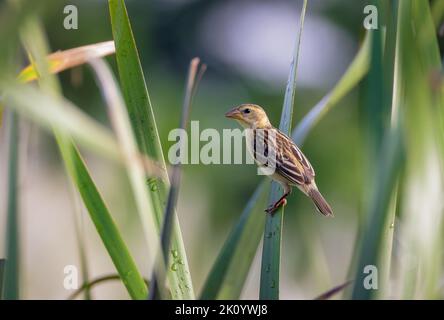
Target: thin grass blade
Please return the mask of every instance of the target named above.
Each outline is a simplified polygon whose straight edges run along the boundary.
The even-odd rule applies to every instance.
[[[364,231],[364,235],[357,265],[356,274],[352,295],[352,299],[369,299],[373,297],[375,293],[367,283],[365,279],[369,271],[368,266],[375,266],[380,270],[380,263],[383,234],[387,219],[387,214],[392,196],[396,186],[396,182],[402,166],[403,154],[402,137],[399,127],[395,127],[389,131],[383,145],[376,175],[376,182],[373,188],[373,193],[368,212],[369,221]]]
[[[125,105],[118,89],[117,85],[109,68],[102,60],[92,60],[90,63],[96,75],[98,84],[108,108],[108,112],[113,128],[117,135],[119,142],[119,146],[125,158],[125,162],[132,189],[136,202],[137,209],[142,225],[148,248],[148,256],[150,261],[154,261],[159,246],[159,242],[156,233],[154,216],[150,194],[146,189],[145,182],[145,174],[143,165],[135,156],[138,152],[136,141],[134,137],[130,122],[127,115]],[[159,271],[164,272],[164,265]]]
[[[266,220],[261,269],[260,292],[260,299],[264,300],[275,300],[279,299],[280,263],[281,240],[283,221],[284,208],[282,207],[271,215],[267,215]],[[291,129],[294,101],[296,86],[296,78],[300,47],[301,40],[305,16],[307,4],[307,0],[304,0],[300,21],[299,31],[289,75],[280,124],[279,129],[286,134],[290,134]],[[271,190],[269,198],[269,204],[272,205],[279,199],[283,192],[282,188],[277,182],[273,181],[271,186]]]
[[[19,218],[18,201],[18,185],[19,167],[18,163],[19,155],[18,145],[19,141],[18,116],[14,112],[10,111],[8,120],[9,126],[9,139],[8,143],[9,147],[8,164],[8,187],[7,210],[6,257],[4,284],[4,299],[9,300],[16,300],[20,298],[19,285],[20,287],[19,280],[20,267],[19,258],[19,239],[18,222]]]
[[[0,300],[3,300],[4,284],[5,271],[5,267],[6,259],[0,259]]]
[[[125,4],[124,0],[108,0],[113,36],[116,48],[116,56],[120,79],[120,83],[134,132],[140,152],[150,156],[159,162],[166,174],[166,168],[154,115],[147,88]],[[194,299],[194,292],[181,233],[177,217],[174,218],[171,248],[171,257],[173,262],[181,262],[176,264],[175,271],[168,269],[167,276],[171,287],[173,299]],[[149,189],[152,195],[157,230],[160,230],[169,187],[169,181],[164,182],[151,178]]]
[[[51,130],[55,129],[67,136],[71,136],[73,140],[87,148],[91,151],[115,160],[121,159],[115,139],[110,131],[102,125],[92,119],[71,103],[62,97],[57,97],[39,90],[32,86],[19,84],[11,86],[3,83],[4,94],[3,96],[5,103],[25,117],[37,123],[47,130]]]
[[[179,191],[181,179],[181,164],[179,160],[173,167],[171,175],[171,185],[167,200],[160,236],[161,242],[161,255],[156,260],[163,260],[165,265],[169,265],[169,255],[171,236],[175,212]],[[198,77],[203,75],[199,70],[200,60],[197,58],[193,58],[190,63],[186,85],[184,99],[182,107],[182,113],[179,128],[185,132],[187,125],[193,98],[196,91]],[[163,272],[153,273],[151,280],[152,287],[150,291],[149,300],[156,300],[161,298],[163,290],[162,289],[165,278]],[[180,159],[180,155],[176,156]],[[155,264],[158,265],[159,261]]]
[[[67,170],[76,185],[86,207],[104,245],[130,295],[134,299],[144,299],[148,292],[147,288],[133,258],[132,257],[103,199],[93,181],[80,154],[73,144],[63,143],[67,140],[64,140],[59,143],[60,150]]]
[[[241,292],[246,280],[247,275],[261,239],[265,224],[265,215],[263,211],[266,204],[266,194],[269,189],[269,183],[263,181],[249,200],[236,225],[231,231],[212,268],[204,285],[200,298],[204,300],[225,299],[239,299]]]
[[[335,295],[341,292],[353,282],[353,280],[351,280],[346,282],[331,289],[315,298],[314,300],[327,300],[331,298]]]
[[[77,298],[82,292],[90,290],[100,284],[106,283],[112,281],[121,281],[121,278],[119,274],[112,274],[110,275],[102,276],[94,279],[90,281],[85,282],[75,291],[66,299],[69,300],[73,300]],[[145,283],[149,288],[149,282],[145,279],[144,278]]]
[[[360,82],[367,73],[369,68],[370,53],[369,38],[369,34],[367,34],[357,54],[349,66],[344,74],[332,90],[319,101],[303,118],[292,133],[292,137],[295,142],[300,144],[315,125],[346,95]]]

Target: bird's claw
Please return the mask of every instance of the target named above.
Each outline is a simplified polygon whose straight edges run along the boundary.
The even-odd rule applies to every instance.
[[[278,208],[279,209],[281,206],[285,206],[287,204],[287,200],[285,198],[281,200],[265,209],[265,212],[269,214],[274,215],[274,214]]]

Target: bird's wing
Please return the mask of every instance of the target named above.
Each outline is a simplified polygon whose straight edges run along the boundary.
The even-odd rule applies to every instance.
[[[254,158],[259,165],[270,166],[270,163],[275,159],[274,163],[276,172],[285,178],[292,184],[301,185],[310,183],[315,174],[311,165],[307,159],[300,150],[288,136],[276,129],[256,129],[254,132],[254,144],[253,148],[254,152]],[[271,153],[275,151],[275,155]]]
[[[304,175],[305,175],[311,180],[315,175],[314,169],[313,168],[311,164],[303,153],[297,146],[290,137],[279,131],[278,130],[278,135],[283,142],[282,143],[293,155],[295,158],[294,160],[301,164],[303,166],[304,170]]]

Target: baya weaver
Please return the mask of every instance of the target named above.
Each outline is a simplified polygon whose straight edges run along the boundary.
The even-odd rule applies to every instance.
[[[225,116],[236,120],[246,129],[246,134],[247,148],[254,158],[256,163],[261,167],[270,167],[271,162],[268,156],[274,154],[274,171],[270,177],[281,184],[284,190],[283,196],[275,203],[265,210],[268,213],[272,214],[281,206],[286,204],[286,198],[291,192],[293,186],[297,187],[305,194],[310,197],[319,212],[326,216],[334,216],[330,206],[321,194],[318,189],[315,182],[315,173],[313,167],[303,153],[289,137],[276,128],[273,127],[262,107],[254,104],[242,104],[226,113]],[[260,148],[264,152],[259,152]]]

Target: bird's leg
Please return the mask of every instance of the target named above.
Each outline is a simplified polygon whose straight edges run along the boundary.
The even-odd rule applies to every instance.
[[[268,207],[265,211],[267,213],[273,215],[277,209],[281,207],[281,206],[285,206],[287,203],[286,197],[291,193],[291,187],[287,185],[285,185],[284,188],[284,193],[282,197],[272,205]]]

